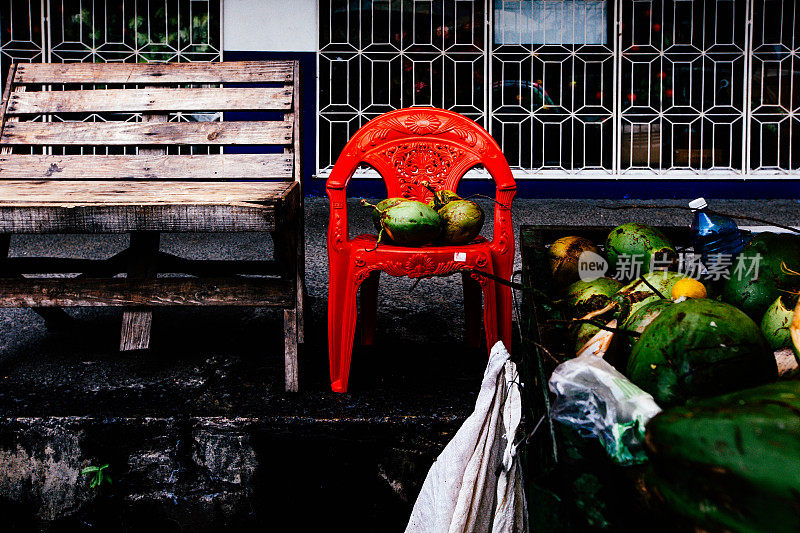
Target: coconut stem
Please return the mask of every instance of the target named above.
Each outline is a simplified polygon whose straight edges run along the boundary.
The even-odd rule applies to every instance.
[[[611,302],[605,306],[606,307],[591,312],[582,317],[582,320],[587,320],[592,319],[597,316],[599,316],[615,308],[618,305],[614,302]]]
[[[381,244],[384,233],[384,229],[382,225],[381,227],[374,247],[370,249],[365,249],[365,251],[369,252],[374,251],[377,249],[379,244]]]
[[[360,204],[361,202],[361,205],[366,207],[370,207],[374,209],[380,213],[383,213],[384,210],[378,209],[377,205],[369,203],[366,199],[361,199]]]
[[[785,262],[781,262],[781,271],[784,273],[792,275],[800,275],[800,272],[798,272],[794,270],[787,266]]]
[[[648,281],[647,281],[643,275],[641,276],[640,276],[639,280],[649,287],[652,291],[662,299],[667,299],[661,292]]]

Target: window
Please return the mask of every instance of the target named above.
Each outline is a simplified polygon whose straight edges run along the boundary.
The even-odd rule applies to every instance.
[[[96,0],[14,0],[0,4],[0,66],[4,86],[11,62],[163,62],[221,61],[221,0],[128,0],[124,1]],[[170,113],[169,121],[199,121],[222,120],[221,113]],[[104,121],[108,118],[99,112],[77,116],[47,115],[37,119],[52,121],[67,120]],[[168,152],[205,153],[213,148],[188,146],[169,146]],[[56,147],[48,150],[63,153],[91,151],[98,154],[98,148]],[[127,152],[136,149],[127,147],[104,147],[102,153]],[[130,113],[125,120],[142,121],[141,113]],[[120,120],[117,113],[113,120]]]
[[[320,1],[318,160],[321,173],[332,166],[346,140],[369,119],[391,109],[416,105],[431,105],[456,110],[478,121],[498,140],[517,175],[669,176],[786,174],[800,169],[800,136],[791,136],[800,126],[800,86],[794,87],[800,72],[800,8],[785,0],[336,0]]]

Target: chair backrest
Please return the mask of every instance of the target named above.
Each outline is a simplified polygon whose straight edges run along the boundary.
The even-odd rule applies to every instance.
[[[427,108],[407,108],[389,112],[372,120],[357,131],[345,146],[327,181],[327,189],[344,189],[358,166],[364,164],[371,166],[381,175],[386,185],[388,196],[427,201],[433,194],[421,184],[426,182],[435,189],[456,190],[460,180],[469,169],[482,164],[495,181],[498,192],[516,190],[516,185],[506,160],[500,148],[488,132],[473,121],[457,113],[441,109]]]
[[[0,155],[0,179],[206,179],[272,179],[299,180],[299,93],[298,64],[292,61],[248,61],[244,62],[129,64],[125,63],[15,64],[11,66],[0,111],[0,153],[14,156]],[[234,145],[276,146],[275,153],[222,153],[221,147]],[[210,147],[210,155],[189,156],[172,154],[174,146]],[[240,120],[221,120],[226,112],[265,111],[252,120],[243,114]]]

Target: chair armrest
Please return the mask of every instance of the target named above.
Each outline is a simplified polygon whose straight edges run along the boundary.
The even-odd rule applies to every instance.
[[[349,241],[349,232],[347,216],[346,192],[344,188],[333,187],[327,184],[326,189],[329,199],[330,206],[329,213],[329,220],[327,244],[328,244],[328,253],[343,251],[345,243]]]

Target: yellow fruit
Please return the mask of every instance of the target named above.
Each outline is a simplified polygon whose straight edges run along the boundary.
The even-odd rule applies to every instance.
[[[693,298],[698,299],[707,297],[707,291],[703,283],[695,279],[686,277],[676,282],[672,289],[671,294],[672,299],[676,300],[682,297],[687,298]]]

